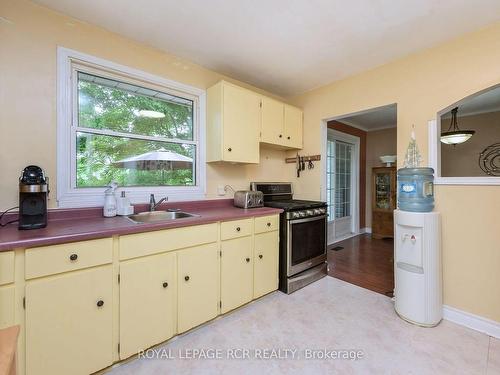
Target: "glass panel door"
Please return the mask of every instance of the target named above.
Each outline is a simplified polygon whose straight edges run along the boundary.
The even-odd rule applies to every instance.
[[[342,141],[329,137],[327,144],[327,188],[328,218],[329,244],[336,239],[352,233],[352,212],[353,206],[352,202],[354,198],[352,182],[353,178],[353,174],[354,144]]]

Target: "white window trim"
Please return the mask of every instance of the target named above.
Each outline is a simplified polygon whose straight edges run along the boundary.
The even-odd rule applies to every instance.
[[[435,173],[434,184],[439,185],[500,185],[500,177],[488,177],[484,176],[468,177],[441,177],[441,172],[440,168],[441,164],[441,149],[440,140],[441,128],[440,123],[439,118],[428,121],[428,139],[429,161],[429,165],[434,169]]]
[[[71,80],[72,76],[73,63],[87,64],[159,86],[183,92],[198,99],[198,107],[196,111],[198,118],[198,126],[193,130],[197,132],[198,146],[196,153],[196,185],[183,187],[174,186],[170,187],[123,187],[132,203],[144,203],[149,201],[150,194],[154,194],[159,197],[168,196],[170,201],[180,201],[201,199],[205,198],[206,186],[205,142],[206,138],[206,92],[202,89],[187,85],[93,56],[59,46],[57,50],[57,194],[58,208],[78,207],[103,206],[105,188],[82,188],[76,189],[72,180],[72,170],[76,162],[75,141],[72,137],[74,124],[72,120],[73,112],[72,97],[73,93]]]

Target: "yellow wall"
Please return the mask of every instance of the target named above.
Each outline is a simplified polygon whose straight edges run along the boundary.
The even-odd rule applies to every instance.
[[[57,187],[56,174],[56,46],[62,46],[201,88],[206,89],[222,78],[244,86],[249,86],[174,56],[132,41],[102,29],[65,16],[25,0],[1,0],[0,5],[0,79],[0,210],[17,205],[18,178],[22,169],[31,162],[44,168],[51,181],[50,206],[54,207]],[[286,180],[286,173],[283,167],[285,154],[281,151],[264,149],[261,154],[261,162],[259,166],[224,165],[207,165],[207,197],[215,197],[217,184],[231,184],[236,189],[248,188],[248,182],[255,179],[266,180]]]
[[[304,153],[316,153],[320,149],[321,137],[321,120],[388,104],[397,103],[398,114],[397,143],[398,164],[401,165],[408,142],[412,124],[415,124],[417,141],[427,163],[428,148],[427,141],[427,121],[435,118],[438,111],[471,94],[500,82],[500,24],[495,24],[487,28],[464,36],[437,47],[432,48],[296,97],[291,100],[304,109]],[[444,280],[444,303],[453,307],[500,322],[500,241],[498,237],[500,230],[500,186],[436,186],[436,209],[442,213],[443,276]],[[297,193],[304,198],[316,199],[320,197],[320,171],[318,167],[305,178],[294,179]],[[293,177],[293,171],[289,170],[289,175]]]

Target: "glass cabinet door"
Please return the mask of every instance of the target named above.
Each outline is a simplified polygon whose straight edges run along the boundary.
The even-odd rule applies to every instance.
[[[374,197],[375,201],[375,208],[381,210],[391,210],[391,174],[389,171],[385,172],[375,172],[375,183],[374,185],[375,193]]]

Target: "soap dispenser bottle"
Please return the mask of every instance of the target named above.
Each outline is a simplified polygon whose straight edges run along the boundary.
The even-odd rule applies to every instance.
[[[117,215],[117,203],[115,195],[115,191],[119,185],[115,182],[111,182],[107,189],[105,191],[105,197],[103,211],[103,216],[106,217],[113,217]]]

